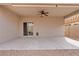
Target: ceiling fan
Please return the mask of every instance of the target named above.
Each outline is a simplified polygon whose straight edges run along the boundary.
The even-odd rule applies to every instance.
[[[47,12],[43,10],[39,11],[39,14],[41,17],[48,16],[49,12]]]

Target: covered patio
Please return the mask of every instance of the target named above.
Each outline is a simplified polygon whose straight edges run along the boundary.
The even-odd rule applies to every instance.
[[[78,52],[79,46],[79,35],[78,37],[79,29],[79,22],[78,24],[79,20],[78,21],[79,17],[79,5],[77,4],[71,5],[73,4],[19,4],[21,3],[17,4],[18,3],[14,4],[1,4],[0,7],[0,53],[3,53],[3,51],[5,56],[7,54],[7,50],[11,55],[16,55],[16,51],[18,53],[17,51],[19,51],[19,53],[21,53],[25,51],[34,51],[33,53],[33,55],[35,51],[37,51],[35,55],[40,52],[41,51],[49,51],[47,55],[53,55],[50,53],[55,53],[54,51],[58,51],[59,52],[55,52],[57,53],[61,55],[62,55],[66,55],[67,54],[63,54],[64,52],[61,54],[60,54],[59,50],[60,51],[66,51],[71,54],[73,55],[75,54],[71,53],[72,51],[76,51],[77,49],[77,52]],[[32,55],[30,54],[26,54],[26,53],[23,55]],[[72,26],[72,28],[71,28],[68,26]],[[15,53],[13,54],[10,53]],[[55,55],[57,54],[52,54]],[[69,51],[71,50],[71,52]],[[76,54],[78,54],[79,55],[78,53]]]

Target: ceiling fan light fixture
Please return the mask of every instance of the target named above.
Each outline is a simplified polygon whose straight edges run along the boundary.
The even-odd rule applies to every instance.
[[[49,12],[47,12],[43,10],[42,9],[39,13],[41,14],[39,14],[41,17],[48,16]]]

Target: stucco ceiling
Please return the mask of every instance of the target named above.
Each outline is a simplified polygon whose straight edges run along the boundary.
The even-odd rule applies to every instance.
[[[42,10],[43,9],[48,12],[49,12],[49,16],[65,16],[79,9],[79,7],[53,7],[55,6],[51,7],[45,7],[47,6],[39,7],[43,5],[40,5],[37,7],[38,6],[34,7],[29,6],[31,7],[24,7],[20,6],[18,7],[10,5],[5,6],[7,7],[14,12],[22,16],[27,16],[28,15],[35,16],[39,14],[38,11]]]

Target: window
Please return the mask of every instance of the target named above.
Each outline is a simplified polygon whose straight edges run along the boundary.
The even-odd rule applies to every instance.
[[[24,33],[24,36],[32,36],[33,34],[33,23],[31,22],[25,22],[23,23],[24,31],[23,29]]]

